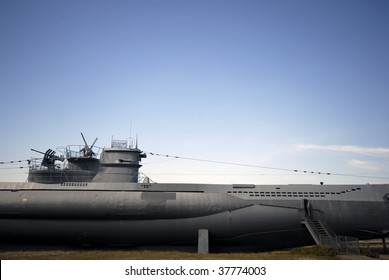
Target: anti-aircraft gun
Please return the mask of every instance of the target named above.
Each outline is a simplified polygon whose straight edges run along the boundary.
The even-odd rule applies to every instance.
[[[95,144],[98,139],[99,138],[96,138],[91,146],[89,147],[84,137],[83,133],[81,133],[81,135],[85,144],[85,145],[80,151],[83,155],[83,157],[86,157],[91,158],[96,156],[97,155],[93,152],[93,148]]]
[[[58,160],[63,162],[64,161],[64,157],[59,157],[55,155],[56,152],[50,149],[49,149],[45,152],[43,152],[33,149],[30,150],[44,155],[41,165],[47,167],[48,170],[54,170],[59,168],[59,167],[55,165],[55,161],[57,161]]]
[[[58,156],[54,154],[57,153],[49,148],[45,153],[34,149],[30,149],[33,151],[44,155],[41,164],[31,164],[30,166],[28,180],[30,182],[47,183],[51,184],[53,183],[76,182],[90,182],[94,178],[98,171],[100,165],[100,161],[93,149],[97,139],[97,137],[91,146],[89,146],[85,139],[83,134],[81,133],[85,146],[70,146],[66,147],[65,156]],[[55,161],[61,161],[65,163],[61,166],[56,164]]]
[[[100,161],[97,158],[96,154],[93,150],[95,144],[98,139],[97,137],[91,146],[89,146],[83,134],[84,133],[80,133],[85,145],[80,149],[78,153],[71,151],[69,146],[66,153],[67,157],[68,169],[77,172],[75,171],[82,172],[79,174],[83,174],[88,177],[88,179],[80,178],[76,178],[79,180],[86,181],[90,181],[96,174],[100,165]]]

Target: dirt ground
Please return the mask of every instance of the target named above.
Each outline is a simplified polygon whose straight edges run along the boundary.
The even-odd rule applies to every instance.
[[[121,248],[117,249],[107,248],[45,248],[41,249],[37,248],[17,248],[16,250],[11,248],[0,248],[0,259],[3,260],[348,260],[389,259],[389,255],[383,255],[375,254],[373,258],[362,255],[318,255],[307,250],[284,250],[267,252],[249,253],[240,252],[236,253],[218,253],[200,254],[192,252],[174,251],[143,250],[125,249]]]

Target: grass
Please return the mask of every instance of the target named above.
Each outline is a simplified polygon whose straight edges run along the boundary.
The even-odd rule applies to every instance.
[[[316,246],[304,247],[297,248],[290,250],[291,254],[302,255],[306,255],[318,257],[334,257],[336,256],[336,252],[333,248],[326,246],[321,246],[320,245]]]
[[[314,246],[310,247],[306,247],[289,250],[267,252],[249,253],[220,253],[200,254],[188,252],[174,251],[153,251],[147,250],[143,251],[119,249],[113,250],[108,249],[100,250],[91,249],[81,250],[69,250],[65,249],[57,250],[30,250],[8,251],[0,251],[0,259],[3,260],[260,260],[323,260],[339,259],[332,251],[322,246]]]
[[[194,253],[195,247],[183,251],[182,248],[179,252],[176,248],[138,248],[112,247],[73,247],[30,246],[6,245],[0,247],[0,259],[3,260],[326,260],[349,259],[389,259],[389,255],[383,255],[365,248],[361,248],[361,255],[336,255],[336,253],[332,248],[325,246],[313,246],[301,247],[285,250],[250,253],[246,252],[216,253],[202,254]]]

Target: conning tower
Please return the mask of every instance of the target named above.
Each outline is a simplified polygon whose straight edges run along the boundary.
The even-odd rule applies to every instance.
[[[104,148],[100,156],[100,166],[97,174],[93,180],[93,182],[125,182],[138,183],[139,168],[142,166],[140,162],[142,158],[146,158],[146,154],[139,150],[137,146],[134,149],[131,145],[127,146],[127,140],[112,140],[111,148]]]

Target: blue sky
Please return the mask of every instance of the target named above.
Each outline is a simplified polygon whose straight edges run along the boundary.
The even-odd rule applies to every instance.
[[[371,177],[309,175],[298,173],[148,156],[141,171],[157,182],[262,183],[286,184],[301,183],[389,183],[389,51],[389,3],[385,1],[247,1],[168,1],[44,1],[0,0],[0,93],[1,99],[0,122],[0,161],[26,159],[35,155],[30,148],[43,150],[71,144],[82,144],[81,131],[91,143],[98,136],[97,146],[110,146],[111,138],[124,139],[130,137],[130,122],[133,137],[138,132],[140,148],[148,152],[289,169],[308,170]],[[9,169],[5,164],[0,167],[0,180],[25,180],[27,169]]]

